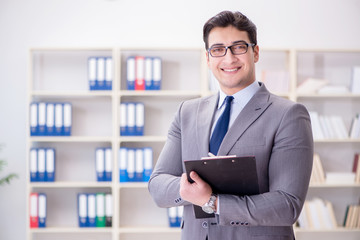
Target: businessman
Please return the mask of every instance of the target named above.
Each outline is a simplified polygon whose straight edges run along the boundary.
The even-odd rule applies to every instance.
[[[206,49],[207,64],[219,83],[220,89],[216,95],[185,101],[181,104],[170,127],[167,140],[157,162],[148,185],[149,191],[158,207],[184,206],[183,220],[181,226],[183,240],[238,240],[258,239],[265,240],[294,240],[293,226],[300,213],[307,193],[312,168],[313,144],[310,119],[306,108],[302,105],[271,94],[263,83],[257,81],[255,75],[255,64],[259,59],[259,47],[257,43],[256,27],[246,16],[239,12],[224,11],[209,19],[203,27],[203,37]],[[255,156],[260,194],[248,196],[241,196],[225,194],[215,194],[209,185],[194,172],[189,175],[195,183],[188,182],[184,168],[184,160],[193,160],[208,156],[209,152],[215,155]],[[206,213],[215,213],[215,218],[195,219],[193,205],[199,205]]]

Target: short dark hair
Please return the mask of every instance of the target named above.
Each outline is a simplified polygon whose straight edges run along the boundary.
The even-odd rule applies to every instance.
[[[239,30],[240,31],[246,31],[251,42],[257,45],[257,30],[256,26],[253,22],[240,12],[236,11],[235,12],[229,11],[223,11],[208,20],[204,25],[203,30],[203,39],[205,44],[205,48],[208,49],[208,40],[209,34],[212,29],[216,27],[222,27],[233,26]]]

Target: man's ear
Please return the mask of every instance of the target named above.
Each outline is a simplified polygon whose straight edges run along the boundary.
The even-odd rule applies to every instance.
[[[259,58],[259,47],[260,46],[256,45],[253,50],[254,52],[254,63],[258,62]]]
[[[209,52],[207,51],[205,51],[207,64],[209,67]]]

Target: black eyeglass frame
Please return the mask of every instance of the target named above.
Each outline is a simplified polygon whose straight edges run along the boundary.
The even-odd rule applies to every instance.
[[[230,49],[231,53],[234,55],[239,55],[246,54],[248,51],[249,46],[253,47],[257,45],[255,43],[239,42],[240,43],[236,43],[229,46],[214,46],[207,49],[208,52],[210,56],[215,57],[215,58],[218,57],[222,57],[226,55],[227,54],[227,50]],[[214,48],[218,48],[220,47],[224,47],[225,49],[225,53],[222,55],[218,56],[214,56],[211,54],[211,50]],[[233,52],[233,51],[232,47],[237,45],[246,45],[246,51],[242,53],[237,54]]]

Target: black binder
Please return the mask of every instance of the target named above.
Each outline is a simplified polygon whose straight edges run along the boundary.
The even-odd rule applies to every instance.
[[[233,156],[221,156],[219,157],[214,157],[204,158],[200,160],[188,160],[184,161],[187,175],[189,182],[194,182],[189,176],[191,171],[195,171],[199,176],[211,186],[214,193],[221,194],[228,194],[242,196],[259,194],[259,188],[256,167],[256,160],[254,156],[239,157]],[[202,211],[201,207],[194,205],[194,210],[196,218],[210,218],[216,216],[213,214],[208,214]]]

